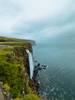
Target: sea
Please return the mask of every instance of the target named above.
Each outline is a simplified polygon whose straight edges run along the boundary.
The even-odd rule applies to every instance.
[[[41,95],[46,97],[47,99],[48,100],[75,100],[75,45],[65,44],[60,44],[62,45],[58,44],[59,45],[53,44],[55,45],[47,44],[40,44],[42,43],[38,44],[34,46],[33,45],[33,50],[34,58],[38,60],[37,61],[41,64],[45,64],[49,66],[44,70],[44,69],[40,71],[39,72],[38,78],[40,82],[40,90],[39,90]]]

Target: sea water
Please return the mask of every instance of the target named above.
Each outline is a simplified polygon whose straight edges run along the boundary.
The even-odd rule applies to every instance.
[[[41,94],[46,96],[48,100],[75,100],[75,46],[69,45],[57,45],[41,44],[37,44],[37,45],[33,47],[34,55],[34,56],[38,61],[39,62],[42,64],[47,64],[48,66],[49,67],[45,70],[40,71],[39,74],[40,86]]]

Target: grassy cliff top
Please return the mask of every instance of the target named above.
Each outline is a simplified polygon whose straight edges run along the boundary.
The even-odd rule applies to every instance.
[[[12,38],[0,37],[0,45],[4,45],[17,46],[21,46],[29,44],[33,44],[32,45],[36,43],[32,40],[28,40],[22,39]]]
[[[29,79],[28,74],[28,62],[26,57],[25,56],[25,51],[24,53],[25,48],[30,50],[31,52],[32,50],[32,45],[36,43],[35,42],[31,40],[26,40],[11,38],[0,37],[0,81],[4,83],[3,84],[2,86],[5,92],[8,93],[8,92],[11,93],[13,100],[40,100],[40,98],[39,98],[35,89],[35,85],[34,82]],[[24,95],[23,93],[24,91]]]

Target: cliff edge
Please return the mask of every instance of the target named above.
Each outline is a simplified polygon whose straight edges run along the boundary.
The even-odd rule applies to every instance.
[[[36,86],[33,80],[31,80],[29,76],[30,74],[29,67],[28,54],[26,53],[26,49],[28,49],[32,54],[32,44],[36,44],[34,43],[36,42],[28,40],[16,39],[1,37],[0,38],[0,90],[1,88],[0,94],[4,95],[4,97],[5,99],[3,100],[11,100],[11,98],[14,100],[40,100],[40,99],[37,93],[36,89],[35,85]]]

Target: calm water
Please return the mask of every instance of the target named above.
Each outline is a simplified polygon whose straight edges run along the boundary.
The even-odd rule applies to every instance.
[[[41,89],[42,95],[45,95],[46,96],[48,100],[75,100],[75,47],[71,45],[64,45],[58,46],[42,45],[38,45],[34,47],[34,55],[37,60],[42,64],[47,64],[48,66],[49,67],[45,70],[40,72],[39,74],[40,74],[39,78],[41,83]]]

